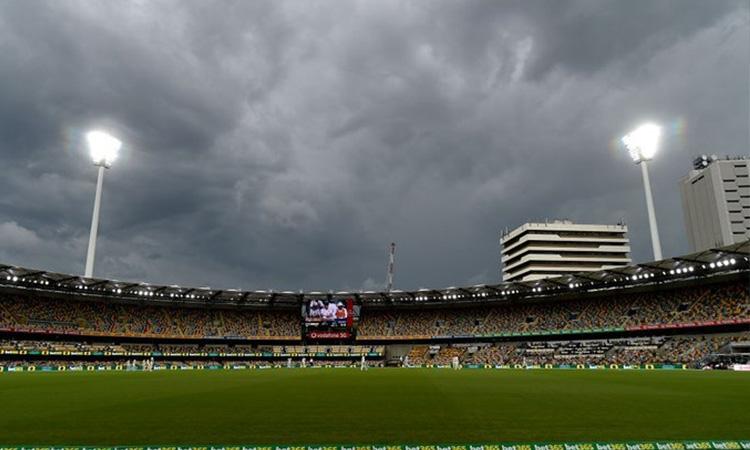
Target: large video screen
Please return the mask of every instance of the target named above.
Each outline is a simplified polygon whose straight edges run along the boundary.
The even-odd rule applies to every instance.
[[[314,340],[325,339],[336,339],[340,340],[351,339],[355,338],[359,319],[361,306],[357,304],[353,298],[332,298],[319,298],[308,300],[303,304],[302,310],[303,322],[302,326],[303,338]]]

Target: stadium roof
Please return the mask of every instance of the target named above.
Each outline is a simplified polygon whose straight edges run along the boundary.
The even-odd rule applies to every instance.
[[[662,284],[720,274],[746,272],[750,271],[750,240],[741,243],[663,260],[592,272],[584,272],[529,282],[517,282],[436,289],[422,289],[414,291],[368,292],[308,292],[220,289],[205,287],[186,287],[90,278],[0,264],[0,288],[77,295],[87,298],[99,298],[183,305],[212,306],[242,306],[253,307],[297,305],[308,299],[346,296],[353,297],[365,304],[415,304],[472,303],[503,299],[516,300],[554,296],[564,293],[589,291],[650,284]]]

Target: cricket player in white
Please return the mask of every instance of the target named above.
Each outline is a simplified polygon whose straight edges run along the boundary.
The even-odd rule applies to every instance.
[[[362,355],[361,358],[361,364],[360,369],[361,371],[365,371],[369,369],[368,368],[366,360],[365,355]]]

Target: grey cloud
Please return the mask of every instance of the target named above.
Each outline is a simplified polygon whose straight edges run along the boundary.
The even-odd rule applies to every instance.
[[[748,6],[741,2],[545,2],[541,1],[401,2],[290,1],[286,2],[46,2],[44,7],[6,0],[0,3],[0,160],[0,223],[33,233],[38,239],[21,247],[0,242],[0,259],[7,262],[74,272],[82,271],[95,179],[81,140],[83,130],[96,125],[111,129],[126,142],[120,160],[106,175],[97,273],[114,278],[227,287],[290,289],[375,289],[384,281],[387,243],[397,241],[396,284],[399,288],[433,287],[498,281],[498,232],[531,219],[565,217],[584,222],[627,220],[631,228],[635,260],[648,260],[650,248],[639,173],[612,140],[645,118],[676,125],[651,168],[666,254],[687,253],[676,181],[688,170],[691,156],[708,148],[735,153],[748,148]]]

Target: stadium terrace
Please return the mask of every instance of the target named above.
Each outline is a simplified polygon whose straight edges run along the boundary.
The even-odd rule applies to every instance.
[[[217,290],[101,280],[5,266],[0,271],[0,338],[5,339],[4,355],[73,356],[157,356],[166,362],[169,356],[208,358],[213,363],[227,359],[259,361],[266,357],[316,357],[331,360],[361,357],[377,360],[381,364],[543,364],[603,362],[611,364],[671,363],[694,364],[722,345],[714,336],[700,337],[711,345],[686,344],[668,334],[742,332],[750,328],[750,294],[747,287],[750,241],[727,247],[646,264],[530,282],[396,293],[299,293]],[[671,347],[682,349],[698,345],[702,350],[690,355],[654,353],[656,349]],[[48,341],[52,337],[96,340],[67,346]],[[531,341],[556,338],[567,338],[571,343],[544,344]],[[169,348],[170,341],[189,341],[190,347]],[[393,343],[415,344],[399,348],[367,347]],[[610,340],[588,344],[573,341],[585,338]],[[512,347],[486,344],[518,340]],[[219,339],[233,348],[211,346]],[[305,345],[326,344],[312,350]],[[428,348],[420,344],[443,344]],[[738,340],[732,335],[724,341]]]

